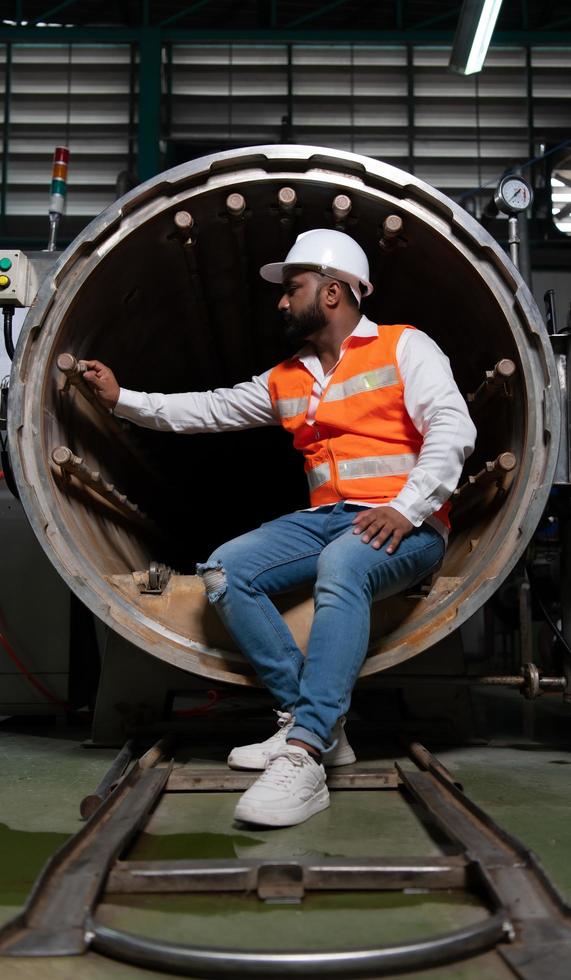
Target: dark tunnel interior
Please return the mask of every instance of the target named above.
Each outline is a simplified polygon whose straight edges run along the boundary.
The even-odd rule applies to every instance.
[[[166,211],[141,226],[99,263],[68,312],[53,355],[69,349],[78,357],[96,357],[111,366],[123,388],[169,392],[231,386],[269,368],[291,353],[283,337],[277,303],[281,291],[259,279],[258,269],[264,262],[282,258],[299,232],[318,225],[332,227],[331,188],[311,189],[311,200],[305,204],[303,183],[296,187],[300,213],[287,221],[267,203],[277,196],[279,185],[247,188],[248,211],[236,222],[225,209],[226,191],[203,195],[192,204],[194,245],[184,245],[173,232],[174,211]],[[89,459],[148,514],[163,532],[158,559],[185,573],[220,543],[276,515],[308,505],[302,462],[279,427],[253,431],[192,435],[160,433],[127,424],[129,437],[157,472],[156,481],[91,427],[84,413],[69,413],[60,419],[73,452]],[[363,304],[363,314],[379,323],[409,323],[433,336],[449,357],[462,393],[476,390],[486,372],[502,357],[519,358],[510,330],[474,270],[445,239],[435,240],[434,232],[419,221],[406,219],[402,245],[384,254],[377,243],[387,209],[371,214],[371,202],[356,198],[346,231],[355,235],[369,254],[375,292]],[[479,434],[477,449],[467,465],[468,472],[478,472],[483,462],[507,450],[515,451],[523,436],[519,426],[518,391],[514,385],[511,400],[495,399],[493,409],[477,419]],[[54,394],[59,383],[56,370]]]

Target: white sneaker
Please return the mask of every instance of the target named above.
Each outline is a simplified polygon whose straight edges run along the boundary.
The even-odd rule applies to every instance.
[[[261,770],[266,768],[270,758],[275,752],[286,744],[287,737],[295,723],[295,719],[289,712],[277,711],[278,721],[278,728],[276,732],[263,742],[250,744],[233,748],[227,760],[229,767],[236,769]],[[327,767],[341,766],[351,764],[356,761],[356,756],[346,737],[344,730],[345,719],[341,718],[336,724],[333,730],[333,735],[337,740],[336,746],[323,754],[323,764]]]
[[[235,818],[245,822],[274,827],[294,825],[300,823],[329,806],[329,793],[327,787],[324,767],[319,763],[301,746],[285,745],[271,757],[264,772],[242,796],[235,809]]]

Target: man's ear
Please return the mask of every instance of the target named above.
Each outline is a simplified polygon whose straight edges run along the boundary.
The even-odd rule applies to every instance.
[[[334,308],[338,306],[342,298],[343,292],[342,286],[340,282],[336,280],[330,280],[327,284],[324,291],[324,296],[327,304],[330,308]]]

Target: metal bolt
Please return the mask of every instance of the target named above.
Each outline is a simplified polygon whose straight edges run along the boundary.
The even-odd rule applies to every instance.
[[[352,207],[352,203],[349,197],[343,193],[335,197],[332,204],[332,210],[335,217],[338,221],[342,220],[348,217]]]
[[[186,211],[180,211],[175,213],[174,218],[175,225],[182,231],[188,231],[194,226],[194,220],[191,214]]]
[[[232,216],[237,217],[241,216],[244,212],[246,208],[246,202],[244,197],[240,193],[234,192],[229,195],[226,199],[226,206],[228,211]]]
[[[66,375],[74,375],[81,374],[88,370],[85,361],[77,360],[73,354],[66,352],[58,355],[56,363],[59,370]]]
[[[383,231],[385,239],[391,239],[402,233],[403,228],[403,222],[399,215],[390,215],[383,221]]]
[[[72,461],[74,457],[70,449],[63,446],[55,448],[52,452],[52,459],[55,464],[62,466]]]
[[[487,462],[486,467],[493,472],[498,471],[509,472],[513,470],[517,463],[516,456],[511,452],[507,451],[500,454],[494,462]]]
[[[506,358],[502,358],[495,366],[495,371],[501,378],[506,379],[512,377],[516,371],[516,366],[513,360]]]
[[[297,202],[297,195],[294,189],[290,187],[282,187],[278,193],[278,202],[280,207],[284,210],[290,210],[294,208]]]

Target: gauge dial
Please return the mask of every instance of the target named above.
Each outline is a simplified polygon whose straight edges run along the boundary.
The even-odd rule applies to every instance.
[[[509,175],[502,178],[495,192],[494,199],[498,210],[504,213],[509,214],[519,213],[525,211],[530,206],[533,197],[532,192],[530,187],[524,179],[518,176]]]

